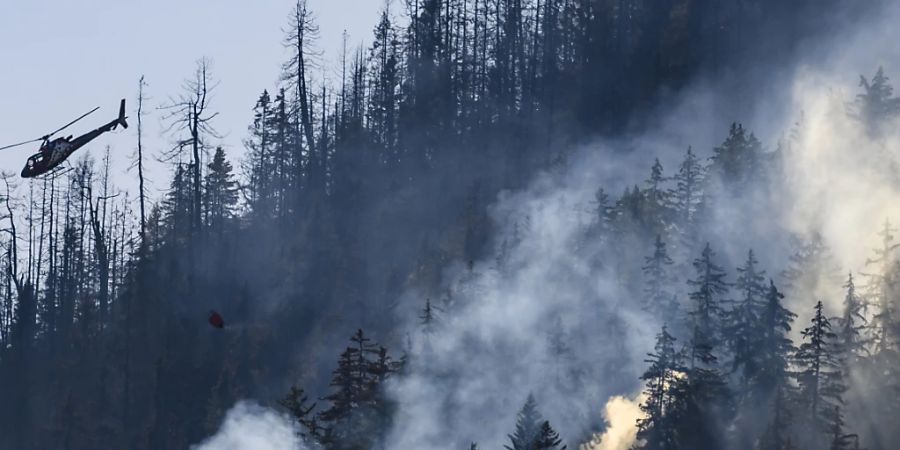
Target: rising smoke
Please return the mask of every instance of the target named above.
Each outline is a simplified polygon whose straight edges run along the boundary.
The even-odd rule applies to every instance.
[[[393,383],[391,391],[401,407],[387,448],[460,448],[474,440],[484,448],[501,448],[515,421],[515,413],[529,393],[534,393],[544,417],[556,425],[572,449],[595,433],[591,449],[629,449],[640,402],[636,397],[644,354],[652,350],[652,337],[663,323],[638,308],[625,287],[634,276],[606,252],[606,244],[592,233],[596,207],[594,194],[599,186],[613,193],[645,179],[654,150],[673,169],[683,148],[692,143],[703,158],[723,139],[729,122],[743,120],[747,128],[756,131],[781,170],[753,193],[713,199],[711,218],[703,238],[712,241],[726,268],[733,269],[752,247],[776,283],[786,281],[780,276],[789,259],[791,237],[821,236],[843,274],[863,270],[885,220],[899,223],[896,155],[900,137],[895,122],[876,135],[851,113],[859,73],[870,75],[882,64],[890,75],[896,50],[885,44],[899,41],[897,5],[890,5],[881,17],[834,39],[832,48],[814,48],[789,76],[777,77],[775,86],[748,109],[756,112],[749,117],[733,117],[716,108],[731,101],[730,93],[708,84],[687,91],[684,100],[667,109],[656,130],[627,140],[599,143],[575,151],[564,168],[540,175],[527,190],[500,195],[491,211],[497,235],[493,255],[468,266],[461,263],[447,271],[442,321],[433,333],[420,333],[412,359],[411,373]],[[800,315],[793,332],[806,326],[813,298],[824,300],[832,316],[840,314],[842,280],[822,278],[804,295],[788,296],[786,305]],[[649,246],[631,248],[641,256],[649,255]],[[630,153],[622,156],[621,148],[640,150],[640,158]],[[409,297],[420,299],[430,293],[413,292]],[[410,322],[408,329],[420,329],[418,322]]]
[[[900,224],[900,196],[895,159],[900,137],[895,125],[876,137],[847,111],[857,89],[856,77],[883,64],[889,75],[898,50],[890,45],[900,39],[898,7],[890,5],[879,18],[833,39],[831,49],[816,48],[786,76],[778,76],[768,94],[741,108],[750,116],[735,117],[727,106],[732,97],[723,84],[704,83],[687,90],[681,100],[664,108],[655,130],[625,139],[597,143],[572,151],[565,165],[539,175],[526,190],[501,194],[490,210],[495,232],[492,256],[473,262],[460,261],[446,270],[434,325],[424,330],[416,314],[407,314],[407,328],[414,337],[407,373],[392,381],[388,389],[399,407],[385,447],[400,449],[460,449],[475,441],[483,448],[502,448],[519,408],[530,393],[536,397],[543,416],[554,424],[572,449],[582,443],[591,450],[623,450],[633,443],[643,361],[663,321],[638,306],[627,287],[639,276],[619,264],[596,229],[596,193],[599,186],[614,194],[644,179],[655,152],[670,171],[688,144],[704,159],[723,138],[731,121],[743,121],[780,160],[781,174],[766,181],[765,194],[715,199],[704,239],[712,241],[726,268],[732,269],[752,247],[777,284],[788,259],[790,237],[820,235],[843,273],[862,271],[885,218]],[[290,426],[274,413],[241,402],[229,413],[218,434],[195,448],[301,448]],[[838,314],[842,297],[840,281],[822,280],[810,296],[824,300],[832,314]],[[787,296],[787,306],[801,315],[797,323],[807,323],[809,299]],[[408,292],[406,313],[434,292]],[[649,244],[628,250],[641,258],[649,253]]]
[[[239,402],[228,411],[217,433],[191,448],[193,450],[306,450],[297,433],[296,429],[290,420],[277,412],[249,402]]]

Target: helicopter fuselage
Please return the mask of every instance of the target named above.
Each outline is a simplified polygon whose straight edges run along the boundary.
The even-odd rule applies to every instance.
[[[48,173],[64,162],[71,154],[91,141],[102,134],[110,131],[120,124],[124,124],[124,118],[120,118],[74,139],[68,138],[58,138],[51,141],[45,141],[38,152],[29,157],[21,173],[22,178],[33,178]]]

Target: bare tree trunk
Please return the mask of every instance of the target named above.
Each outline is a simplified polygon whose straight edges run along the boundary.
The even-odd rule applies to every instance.
[[[144,88],[146,85],[144,76],[141,76],[139,82],[137,118],[137,132],[138,136],[137,143],[137,164],[139,181],[140,227],[142,240],[146,239],[145,201],[145,191],[143,167],[142,132],[143,103],[145,99],[144,92]]]

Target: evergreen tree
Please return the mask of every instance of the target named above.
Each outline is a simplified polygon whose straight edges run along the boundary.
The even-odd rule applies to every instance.
[[[703,197],[702,185],[705,169],[690,147],[689,147],[679,167],[678,173],[674,176],[675,186],[669,194],[669,198],[676,217],[683,233],[693,226],[695,217]]]
[[[796,396],[794,388],[790,381],[789,360],[795,349],[789,335],[796,315],[783,306],[783,296],[770,279],[761,316],[761,334],[756,352],[759,356],[759,369],[755,377],[748,381],[750,397],[743,405],[743,415],[749,419],[746,423],[738,425],[744,427],[742,434],[748,438],[747,442],[752,442],[760,432],[759,441],[764,444],[762,448],[783,449],[789,448],[792,415],[790,408]],[[757,417],[767,415],[773,418],[765,424],[765,429],[760,431]]]
[[[535,450],[566,450],[567,446],[563,445],[561,448],[562,440],[557,432],[552,427],[549,422],[545,420],[541,424],[536,438],[531,448]]]
[[[660,209],[667,204],[667,192],[663,189],[662,185],[665,181],[663,174],[663,167],[658,158],[656,158],[651,168],[651,172],[649,177],[645,182],[646,186],[645,193],[650,208]]]
[[[840,406],[835,405],[831,417],[832,419],[828,430],[830,438],[829,450],[853,450],[858,449],[858,436],[854,434],[845,434],[844,429],[845,424]]]
[[[274,169],[272,148],[274,115],[269,94],[266,90],[262,92],[253,109],[254,119],[248,130],[250,136],[244,141],[244,145],[248,148],[246,165],[244,169],[247,175],[247,201],[252,211],[258,214],[264,214],[273,207],[273,177]]]
[[[764,332],[763,314],[766,304],[765,299],[767,291],[764,281],[764,272],[757,269],[758,261],[750,249],[745,264],[737,269],[738,275],[735,285],[735,290],[741,295],[741,299],[737,301],[731,310],[726,313],[725,334],[731,357],[731,371],[739,375],[740,396],[745,397],[750,395],[752,391],[751,385],[759,374],[761,367],[761,358],[765,355],[760,352],[759,344]]]
[[[177,245],[185,242],[190,237],[192,204],[190,170],[183,164],[177,164],[175,170],[174,176],[162,205],[163,218],[168,234],[165,241],[171,245]]]
[[[693,264],[696,274],[696,278],[687,282],[693,289],[688,296],[692,303],[692,309],[689,314],[692,321],[692,331],[690,363],[691,367],[699,365],[713,365],[719,360],[714,354],[714,349],[721,335],[721,320],[724,314],[721,305],[723,297],[728,291],[728,285],[725,280],[726,273],[714,261],[715,254],[707,243],[698,259],[694,260]]]
[[[383,382],[399,369],[399,365],[387,356],[387,350],[373,343],[365,335],[362,330],[358,330],[351,338],[351,344],[341,354],[330,384],[336,390],[322,399],[331,405],[318,413],[312,427],[307,425],[310,432],[318,435],[318,441],[327,448],[337,450],[371,448],[380,442],[388,427],[390,403],[383,393]]]
[[[842,361],[845,369],[855,365],[866,355],[866,341],[864,333],[867,326],[867,321],[864,313],[865,305],[857,293],[852,272],[850,273],[844,286],[846,293],[843,303],[843,313],[836,321],[838,325],[836,331],[836,344],[840,350]]]
[[[804,423],[817,433],[809,439],[811,444],[823,443],[828,434],[829,426],[841,419],[834,415],[836,408],[843,404],[842,397],[846,389],[835,343],[836,336],[832,331],[830,322],[823,312],[824,306],[820,300],[815,307],[811,325],[802,331],[803,342],[797,350],[795,358],[799,367],[797,378],[799,389],[799,403]]]
[[[802,304],[813,304],[817,298],[831,294],[839,285],[841,275],[832,253],[821,234],[815,231],[807,238],[792,236],[791,243],[794,251],[789,258],[789,263],[783,274],[787,291],[790,296]]]
[[[237,182],[233,179],[232,166],[225,158],[223,147],[217,147],[212,160],[209,164],[204,187],[204,202],[207,225],[210,229],[221,232],[227,222],[233,217],[237,203]]]
[[[279,401],[279,405],[286,410],[291,417],[302,427],[308,431],[300,433],[304,438],[311,441],[319,438],[317,423],[315,417],[312,413],[316,407],[317,403],[308,404],[309,399],[304,390],[296,387],[292,386],[288,394]]]
[[[540,436],[541,431],[542,419],[540,414],[537,409],[537,404],[533,395],[529,394],[523,406],[517,415],[515,430],[512,435],[507,435],[511,443],[504,447],[508,450],[530,450],[534,448],[534,444]]]
[[[711,168],[720,178],[723,182],[735,189],[745,187],[748,182],[757,180],[764,170],[763,163],[762,146],[758,139],[751,133],[747,132],[741,124],[733,123],[729,131],[729,135],[723,143],[714,149]]]
[[[677,425],[681,419],[680,415],[684,413],[684,375],[687,370],[684,366],[683,355],[675,349],[675,338],[669,334],[664,325],[662,331],[657,335],[654,353],[648,354],[649,359],[645,360],[650,366],[641,378],[645,383],[645,392],[646,399],[640,407],[645,416],[637,420],[637,438],[640,443],[639,448],[649,450],[671,450],[683,448],[678,433]]]
[[[893,89],[888,78],[884,73],[883,67],[879,67],[871,80],[860,74],[859,86],[863,89],[862,93],[857,94],[852,115],[866,126],[870,133],[879,133],[884,123],[900,115],[900,98],[893,97]]]
[[[654,251],[652,255],[645,258],[645,264],[642,268],[645,280],[643,309],[647,311],[656,311],[661,317],[666,318],[676,317],[678,313],[678,305],[674,298],[674,294],[667,291],[666,287],[672,282],[671,269],[673,262],[666,249],[666,244],[658,234],[654,243]]]
[[[725,377],[721,374],[717,347],[722,337],[722,324],[723,312],[721,307],[722,297],[729,291],[725,279],[725,272],[713,262],[714,254],[707,243],[700,257],[694,261],[696,279],[688,281],[693,290],[688,296],[694,304],[690,314],[692,322],[692,335],[690,343],[690,361],[685,389],[685,410],[678,425],[678,434],[683,437],[682,443],[686,448],[699,449],[712,449],[721,448],[723,444],[721,431],[730,418],[733,407],[731,396]]]
[[[896,302],[891,297],[892,268],[895,264],[895,250],[900,247],[900,243],[894,243],[894,234],[897,230],[886,219],[882,229],[878,234],[881,239],[881,247],[874,250],[874,257],[867,259],[866,266],[875,269],[870,273],[865,273],[868,279],[866,286],[866,293],[868,300],[863,306],[873,305],[876,309],[870,324],[873,352],[876,356],[880,353],[888,354],[896,351],[900,341],[900,332],[896,325]]]

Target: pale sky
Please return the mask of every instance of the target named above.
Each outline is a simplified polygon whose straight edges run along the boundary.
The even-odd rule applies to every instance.
[[[155,152],[170,147],[173,137],[162,134],[161,113],[155,109],[179,93],[184,80],[193,74],[197,58],[210,57],[214,75],[220,82],[211,103],[214,110],[220,112],[214,123],[222,136],[221,142],[237,169],[255,101],[264,88],[274,91],[286,53],[281,43],[294,0],[117,0],[0,0],[0,146],[40,137],[98,105],[101,109],[61,134],[79,135],[115,118],[119,98],[127,98],[130,129],[103,135],[71,158],[75,159],[88,149],[99,160],[107,143],[112,147],[115,182],[132,190],[137,172],[125,172],[136,145],[134,111],[139,77],[144,74],[149,85],[145,92],[152,98],[145,107],[145,148]],[[324,52],[323,65],[314,75],[317,85],[324,74],[336,80],[343,30],[350,34],[350,47],[371,41],[371,33],[386,0],[307,0],[320,25],[319,48]],[[0,155],[0,170],[17,174],[39,143],[3,151]],[[150,167],[154,197],[168,185],[169,174],[158,167]],[[400,13],[399,3],[391,9],[395,16]]]

